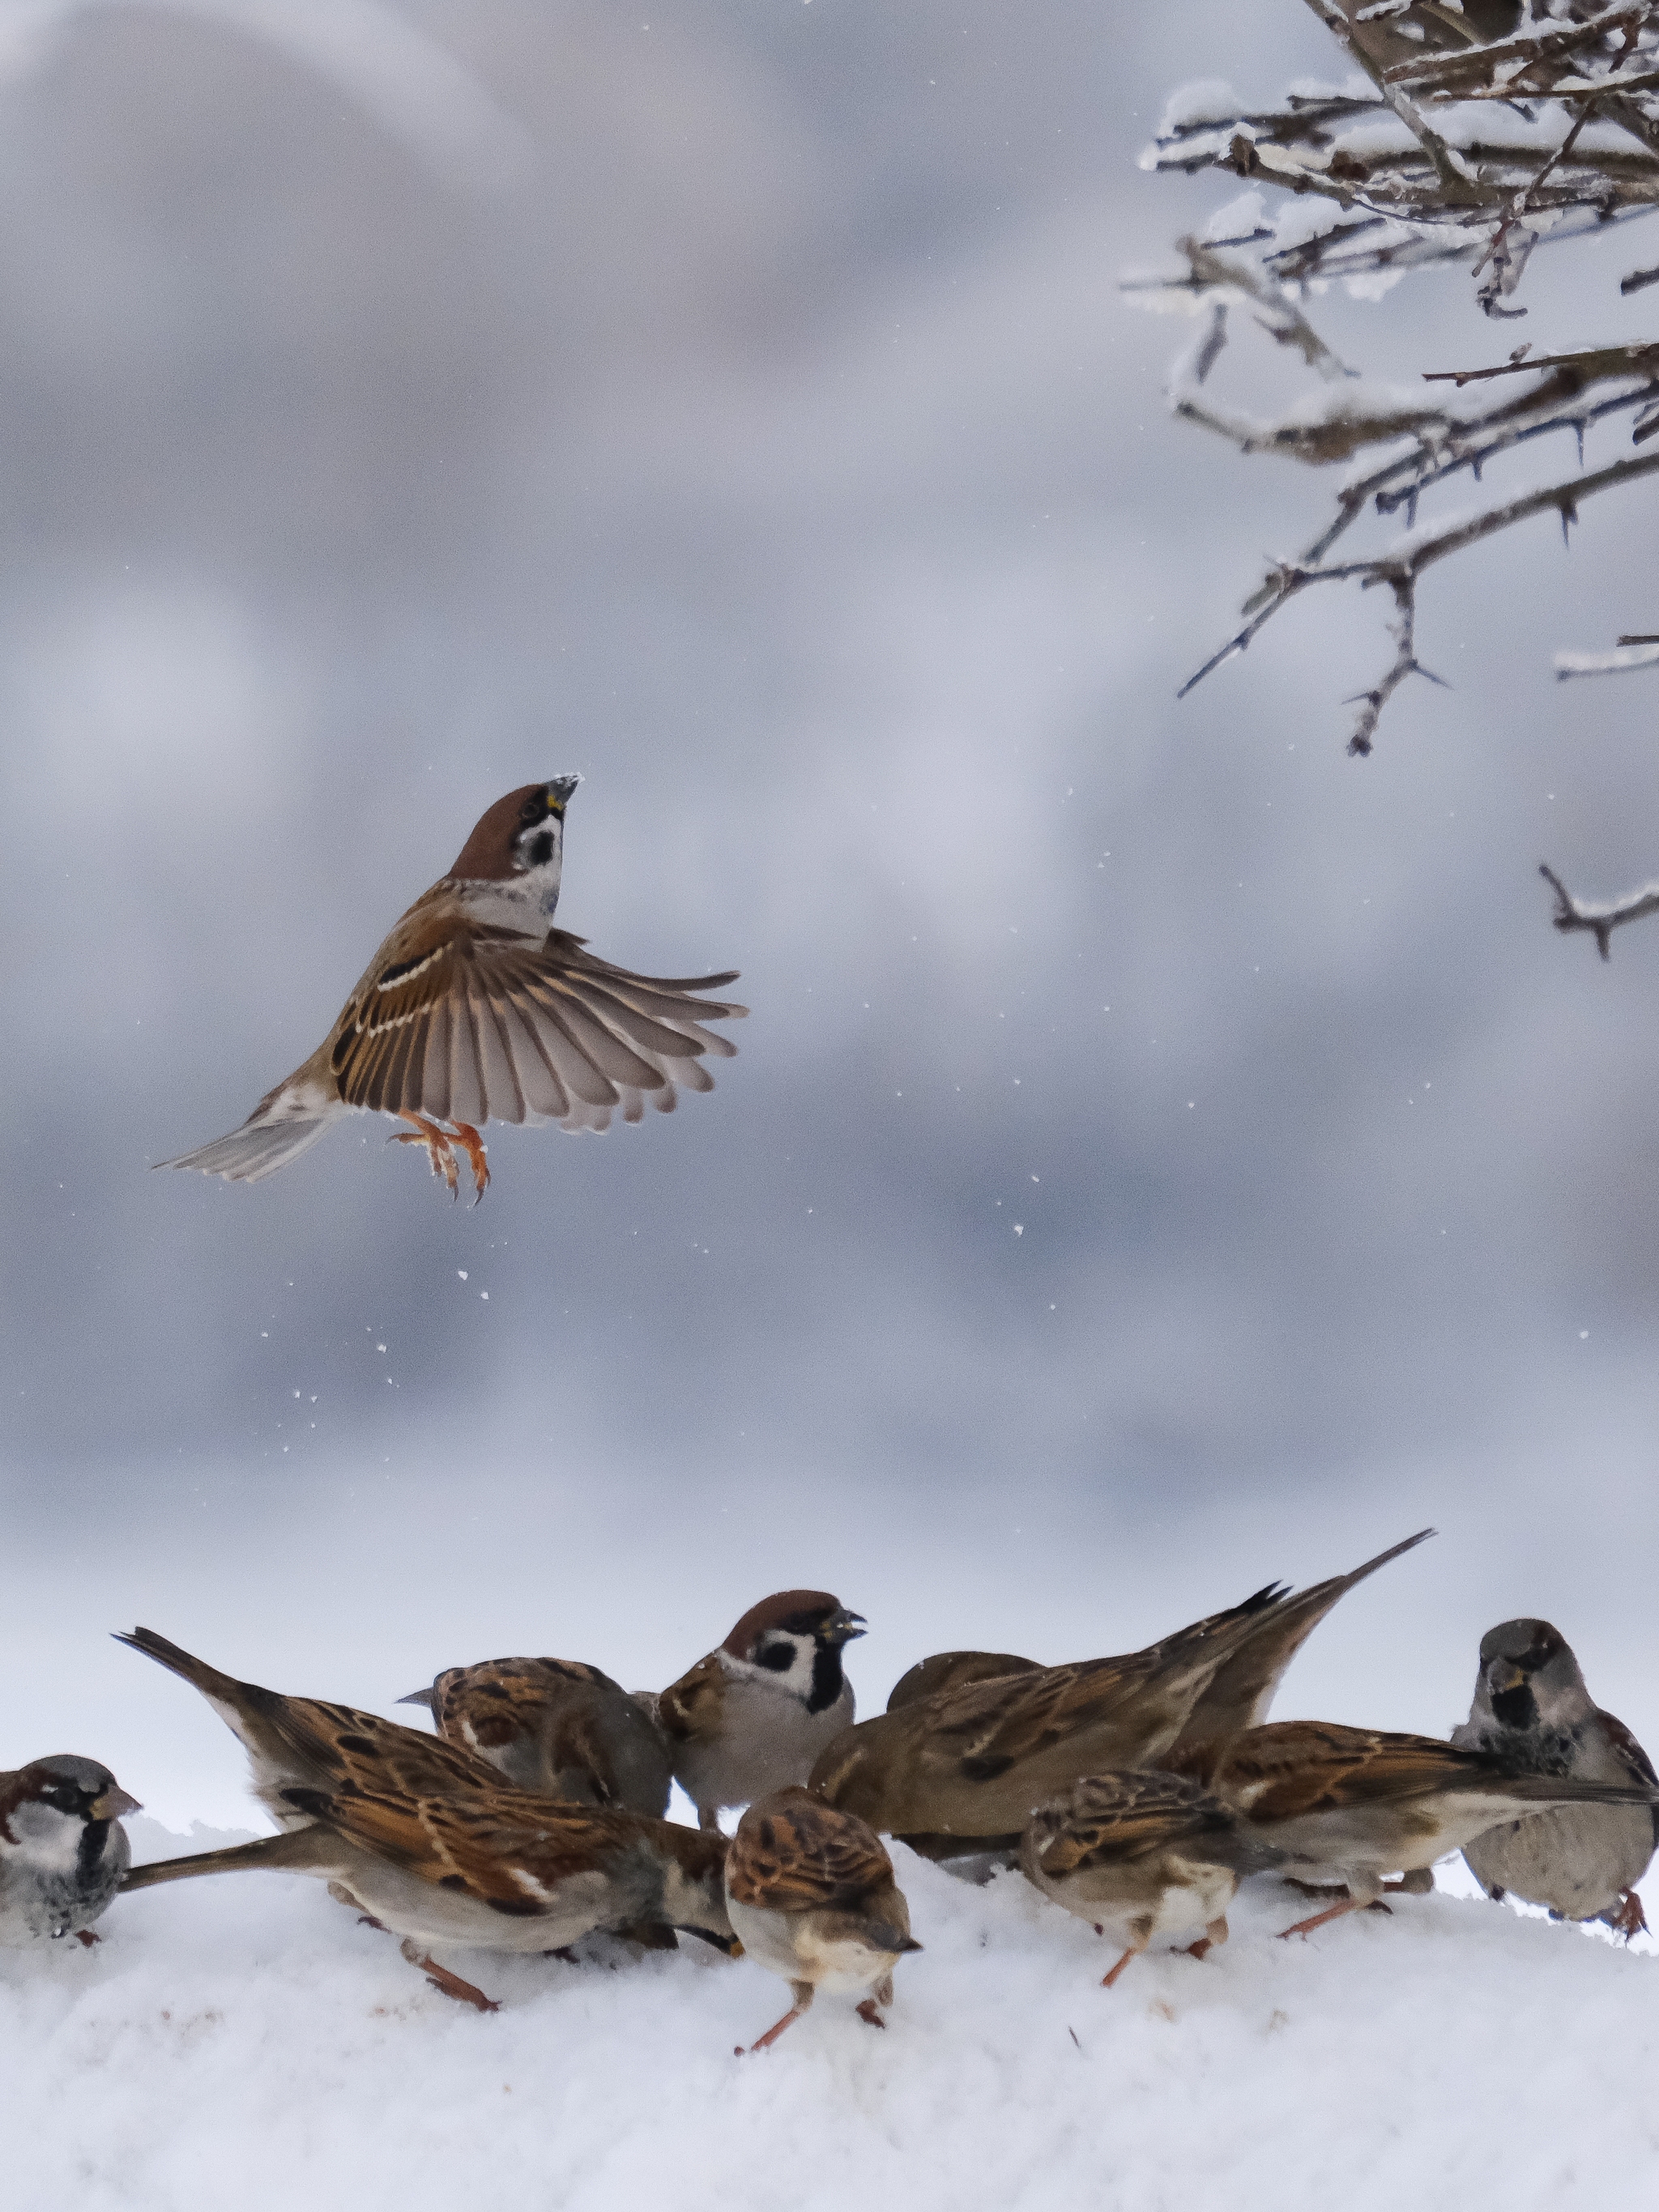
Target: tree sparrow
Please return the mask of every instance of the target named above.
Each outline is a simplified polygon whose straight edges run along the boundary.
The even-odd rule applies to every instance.
[[[1284,1872],[1300,1886],[1336,1881],[1347,1893],[1334,1905],[1279,1932],[1302,1935],[1397,1889],[1421,1894],[1431,1889],[1434,1860],[1463,1847],[1498,1822],[1524,1820],[1562,1804],[1638,1806],[1650,1812],[1654,1789],[1527,1771],[1504,1758],[1458,1748],[1436,1739],[1302,1721],[1267,1724],[1222,1742],[1191,1747],[1170,1759],[1169,1765],[1206,1788],[1239,1814],[1253,1834],[1284,1852]]]
[[[509,792],[482,816],[450,871],[405,913],[380,947],[320,1047],[262,1101],[241,1128],[160,1166],[194,1169],[232,1181],[258,1181],[289,1163],[349,1111],[382,1111],[410,1124],[395,1140],[422,1145],[453,1194],[457,1187],[456,1145],[468,1155],[478,1197],[489,1180],[479,1127],[489,1120],[604,1131],[618,1105],[626,1121],[640,1121],[647,1096],[660,1112],[675,1108],[677,1084],[704,1092],[714,1087],[700,1059],[707,1052],[732,1057],[736,1047],[701,1024],[742,1016],[747,1009],[690,995],[735,981],[736,970],[690,980],[641,977],[588,954],[583,939],[550,927],[559,895],[565,810],[580,779],[569,775]]]
[[[1225,1913],[1243,1878],[1279,1864],[1283,1854],[1249,1832],[1225,1804],[1188,1780],[1164,1772],[1121,1771],[1081,1779],[1069,1792],[1034,1812],[1021,1838],[1020,1865],[1028,1880],[1065,1909],[1102,1929],[1108,1923],[1126,1948],[1102,1984],[1112,1987],[1130,1961],[1158,1936],[1205,1932],[1187,1948],[1197,1959],[1229,1937]]]
[[[573,1802],[663,1817],[670,1798],[671,1769],[667,1749],[651,1717],[610,1678],[591,1664],[542,1657],[507,1657],[447,1670],[428,1688],[398,1700],[429,1708],[440,1735],[488,1760],[517,1788]]]
[[[826,1806],[798,1784],[774,1791],[748,1807],[726,1854],[725,1881],[731,1923],[746,1954],[790,1984],[792,2008],[750,2047],[757,2051],[768,2047],[811,2006],[817,1990],[868,1992],[855,2009],[872,2026],[884,2027],[878,2008],[892,2003],[892,1969],[900,1956],[923,1948],[910,1936],[908,1903],[896,1886],[890,1860],[876,1834],[860,1820]]]
[[[654,1715],[668,1746],[674,1775],[697,1806],[702,1827],[717,1829],[721,1807],[747,1803],[787,1784],[805,1782],[818,1754],[853,1721],[855,1700],[842,1668],[844,1645],[866,1632],[861,1620],[828,1593],[794,1589],[773,1595],[742,1615],[723,1644],[659,1695]]]
[[[142,1808],[100,1763],[74,1755],[56,1753],[0,1776],[0,1945],[9,1948],[73,1935],[88,1946],[100,1940],[90,1930],[118,1891],[131,1860],[131,1845],[119,1818]]]
[[[1549,1622],[1523,1618],[1496,1626],[1482,1639],[1474,1696],[1468,1720],[1451,1733],[1454,1745],[1499,1758],[1517,1771],[1659,1789],[1659,1778],[1643,1748],[1623,1723],[1594,1705],[1571,1648]],[[1560,1918],[1602,1921],[1627,1938],[1647,1930],[1640,1898],[1635,1891],[1659,1838],[1659,1808],[1629,1806],[1574,1806],[1492,1828],[1464,1846],[1464,1859],[1488,1895],[1500,1901],[1507,1893],[1547,1907]]]

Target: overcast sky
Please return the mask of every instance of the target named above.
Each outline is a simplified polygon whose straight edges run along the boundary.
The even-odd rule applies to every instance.
[[[139,1620],[250,1678],[381,1706],[447,1663],[517,1650],[588,1658],[639,1684],[667,1680],[771,1587],[829,1586],[872,1620],[854,1675],[868,1705],[925,1650],[975,1643],[1054,1658],[1131,1648],[1278,1575],[1313,1579],[1432,1521],[1443,1534],[1350,1603],[1309,1651],[1281,1710],[1443,1731],[1466,1711],[1480,1633],[1510,1613],[1544,1612],[1579,1646],[1598,1696],[1650,1735],[1659,1204],[1659,925],[1620,933],[1610,966],[1550,932],[1541,859],[1591,893],[1659,874],[1652,754],[1659,677],[1555,686],[1550,653],[1659,626],[1651,501],[1638,489],[1588,506],[1569,555],[1550,520],[1435,574],[1422,594],[1419,650],[1455,688],[1402,691],[1367,763],[1345,757],[1348,709],[1390,651],[1371,599],[1306,600],[1182,704],[1174,690],[1224,634],[1261,560],[1314,534],[1330,483],[1168,420],[1160,386],[1188,326],[1126,307],[1115,283],[1227,196],[1134,167],[1170,87],[1199,72],[1269,95],[1290,72],[1334,73],[1324,33],[1296,0],[1134,12],[1065,0],[673,0],[640,9],[509,0],[327,9],[72,8],[45,46],[0,27],[0,740],[6,749],[5,1653],[23,1683],[0,1765],[63,1747],[103,1757],[164,1815],[236,1816],[241,1754],[191,1694],[103,1640]],[[657,973],[738,967],[751,1012],[714,1095],[601,1139],[496,1130],[488,1199],[469,1211],[365,1120],[252,1190],[146,1169],[231,1127],[319,1041],[378,940],[504,789],[576,769],[560,920],[609,958]],[[1456,272],[1417,276],[1383,307],[1326,299],[1312,309],[1347,357],[1400,379],[1507,352]],[[1540,348],[1651,330],[1617,277],[1654,253],[1643,234],[1534,261],[1526,335]],[[1297,391],[1295,360],[1245,330],[1217,379],[1249,404]]]

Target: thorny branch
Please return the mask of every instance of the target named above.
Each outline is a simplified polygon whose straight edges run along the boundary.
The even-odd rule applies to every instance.
[[[1560,932],[1588,931],[1595,936],[1600,957],[1605,962],[1610,958],[1609,940],[1613,928],[1659,911],[1659,884],[1649,884],[1610,902],[1592,902],[1577,900],[1549,866],[1540,864],[1540,873],[1551,885],[1557,899],[1553,925]]]

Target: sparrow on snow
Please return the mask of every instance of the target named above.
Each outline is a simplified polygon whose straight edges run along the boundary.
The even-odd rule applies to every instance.
[[[91,1929],[119,1888],[131,1861],[131,1844],[119,1819],[142,1808],[100,1763],[75,1755],[56,1753],[0,1775],[0,1946],[12,1948],[73,1935],[88,1946],[100,1940]]]
[[[1424,1894],[1433,1888],[1432,1863],[1500,1822],[1527,1820],[1554,1807],[1571,1804],[1639,1807],[1651,1815],[1653,1786],[1582,1779],[1529,1771],[1503,1756],[1459,1748],[1437,1739],[1299,1721],[1266,1724],[1224,1741],[1193,1746],[1169,1759],[1170,1767],[1199,1783],[1238,1814],[1251,1833],[1284,1853],[1281,1871],[1299,1887],[1334,1881],[1346,1890],[1337,1904],[1279,1932],[1301,1935],[1380,1899],[1385,1890]]]
[[[866,1632],[862,1620],[828,1592],[793,1590],[774,1594],[740,1617],[726,1640],[656,1698],[654,1716],[668,1747],[674,1775],[698,1808],[702,1826],[717,1830],[721,1807],[748,1803],[790,1783],[805,1783],[818,1755],[854,1720],[854,1698],[842,1667],[844,1645]]]
[[[1128,1964],[1158,1936],[1204,1932],[1186,1948],[1198,1959],[1229,1937],[1225,1915],[1242,1879],[1279,1865],[1284,1855],[1249,1831],[1227,1806],[1194,1784],[1174,1775],[1146,1771],[1119,1771],[1087,1778],[1032,1814],[1021,1839],[1020,1865],[1028,1880],[1055,1902],[1103,1932],[1106,1923],[1126,1948],[1102,1984],[1112,1987]]]
[[[872,2026],[885,2027],[878,2008],[892,2003],[892,1970],[900,1956],[923,1948],[910,1936],[908,1908],[881,1841],[864,1822],[825,1805],[798,1784],[772,1792],[748,1807],[726,1852],[725,1875],[728,1914],[744,1954],[789,1983],[793,2008],[749,2048],[764,2050],[810,2008],[819,1988],[836,1993],[867,1992],[855,2009]]]
[[[492,2001],[429,1956],[434,1943],[535,1954],[560,1949],[594,1929],[688,1929],[729,1951],[733,1942],[722,1888],[725,1839],[631,1813],[573,1804],[510,1788],[495,1768],[465,1748],[352,1708],[281,1694],[235,1680],[143,1628],[118,1638],[194,1683],[249,1751],[256,1793],[284,1832],[255,1842],[146,1865],[127,1875],[126,1890],[222,1872],[285,1867],[325,1879],[333,1896],[404,1939],[404,1955],[446,1994],[489,2010]]]
[[[743,1016],[746,1008],[692,996],[736,980],[736,970],[690,980],[638,976],[586,952],[584,940],[550,926],[560,890],[565,810],[580,779],[568,775],[511,791],[482,816],[451,869],[405,913],[382,945],[318,1050],[264,1098],[241,1128],[159,1166],[194,1169],[232,1181],[256,1182],[289,1163],[350,1111],[384,1111],[410,1124],[395,1140],[422,1145],[453,1194],[457,1187],[456,1146],[467,1154],[478,1197],[489,1180],[480,1127],[489,1120],[604,1131],[619,1106],[625,1121],[639,1121],[647,1097],[659,1112],[674,1109],[678,1085],[705,1092],[714,1086],[702,1056],[734,1056],[736,1047],[703,1023]]]
[[[1499,1757],[1515,1769],[1659,1790],[1659,1775],[1626,1724],[1593,1704],[1572,1650],[1551,1623],[1525,1618],[1501,1624],[1483,1637],[1470,1718],[1451,1732],[1454,1745]],[[1463,1857],[1488,1895],[1499,1900],[1510,1893],[1571,1920],[1600,1919],[1627,1939],[1647,1929],[1640,1898],[1635,1891],[1659,1839],[1659,1807],[1578,1805],[1496,1826],[1465,1845]]]

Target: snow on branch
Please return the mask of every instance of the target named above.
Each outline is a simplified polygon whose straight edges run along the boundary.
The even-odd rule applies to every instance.
[[[1555,653],[1553,665],[1558,681],[1616,672],[1630,672],[1659,665],[1659,637],[1623,636],[1614,648],[1595,652],[1564,650]]]
[[[1550,866],[1540,864],[1540,873],[1553,888],[1557,900],[1553,925],[1562,933],[1585,931],[1594,934],[1600,956],[1604,962],[1610,958],[1609,940],[1613,928],[1659,911],[1659,884],[1649,884],[1610,902],[1595,902],[1576,899]]]

